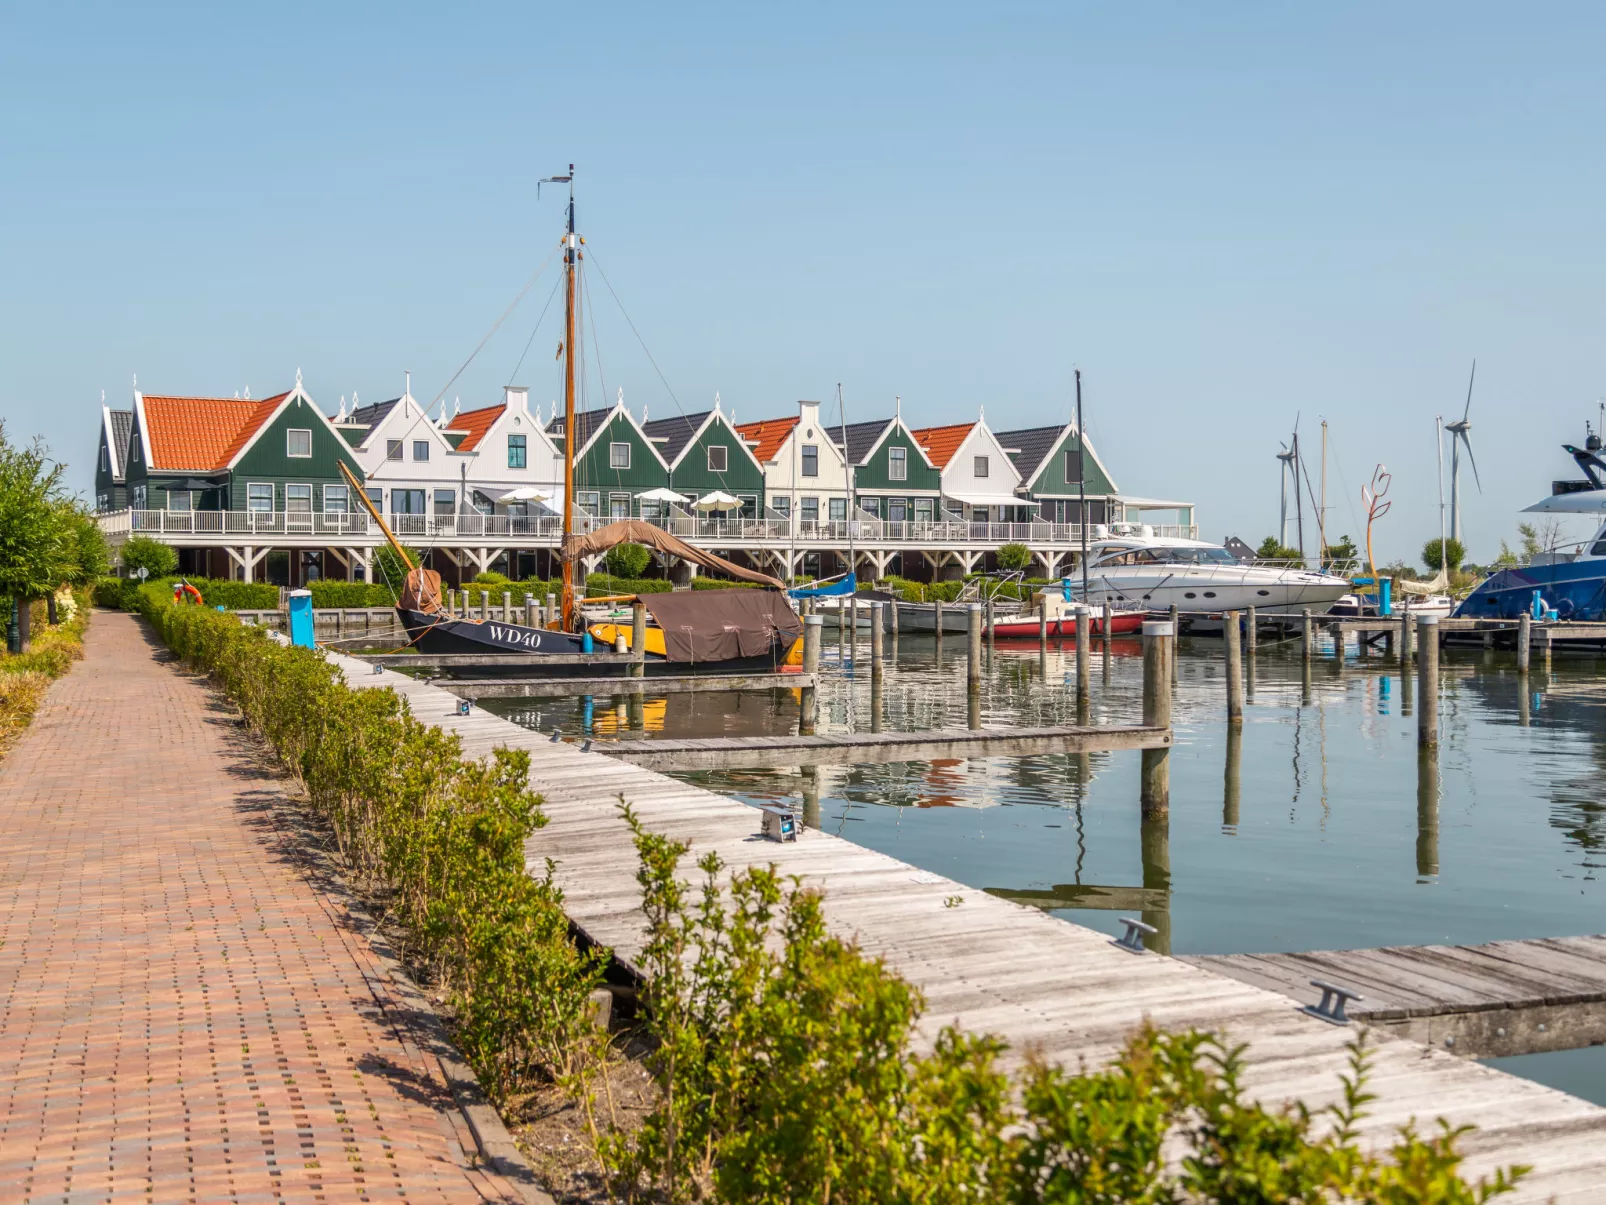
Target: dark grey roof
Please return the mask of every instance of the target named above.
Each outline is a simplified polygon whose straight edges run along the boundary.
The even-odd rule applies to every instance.
[[[352,411],[347,417],[346,422],[371,429],[384,419],[395,405],[402,399],[398,397],[392,399],[360,407]]]
[[[614,411],[614,407],[610,406],[602,408],[579,412],[575,414],[576,451],[584,446],[597,428],[605,424]],[[565,418],[560,415],[551,420],[546,429],[548,434],[561,439],[565,432]]]
[[[846,441],[845,448],[848,461],[855,465],[861,462],[893,420],[883,419],[846,425]],[[821,423],[831,440],[839,447],[844,446],[843,427],[839,424]]]
[[[706,421],[710,412],[704,411],[690,415],[680,415],[665,419],[653,420],[643,425],[643,430],[649,438],[655,441],[662,438],[665,442],[656,446],[666,462],[672,464]]]
[[[126,464],[132,425],[132,410],[110,410],[111,434],[114,444],[113,450],[118,470],[113,478],[117,483],[125,480]]]
[[[1007,450],[1024,483],[1029,483],[1067,429],[1069,424],[1049,426],[994,433],[1000,445]]]

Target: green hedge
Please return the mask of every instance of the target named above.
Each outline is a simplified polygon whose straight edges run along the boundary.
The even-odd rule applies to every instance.
[[[387,584],[371,582],[350,582],[321,580],[311,584],[312,603],[315,608],[359,608],[390,607],[396,604],[396,596]]]

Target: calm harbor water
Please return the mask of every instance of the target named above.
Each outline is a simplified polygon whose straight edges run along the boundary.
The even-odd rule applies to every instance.
[[[1228,733],[1220,641],[1181,641],[1169,819],[1145,824],[1139,812],[1137,752],[685,773],[679,777],[755,803],[785,799],[800,804],[807,822],[961,882],[1028,902],[1083,925],[1118,934],[1118,915],[1140,914],[1161,930],[1156,943],[1177,955],[1484,941],[1600,932],[1606,915],[1606,806],[1600,787],[1606,754],[1606,661],[1566,658],[1520,682],[1512,653],[1446,649],[1440,708],[1444,736],[1437,763],[1418,759],[1412,681],[1381,651],[1317,658],[1306,675],[1296,644],[1260,648],[1242,734]],[[908,730],[967,726],[964,639],[902,638],[878,688],[871,687],[867,637],[859,636],[857,666],[829,627],[818,731]],[[618,698],[486,700],[485,706],[518,722],[607,740],[796,732],[800,706],[795,691]],[[981,724],[1002,727],[1077,722],[1074,651],[1031,644],[991,649],[979,702]],[[1137,723],[1141,708],[1140,643],[1117,639],[1106,665],[1095,642],[1090,723]],[[1498,1065],[1606,1103],[1606,1050],[1503,1060]]]

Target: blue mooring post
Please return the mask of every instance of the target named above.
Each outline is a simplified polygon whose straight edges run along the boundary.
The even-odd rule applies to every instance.
[[[1388,617],[1392,615],[1392,589],[1393,579],[1389,577],[1380,578],[1379,587],[1379,614],[1383,617]]]
[[[309,649],[315,647],[314,625],[311,592],[305,589],[291,590],[288,597],[289,617],[289,633],[292,644]]]

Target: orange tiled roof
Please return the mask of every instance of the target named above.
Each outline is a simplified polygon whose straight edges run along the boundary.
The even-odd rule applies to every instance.
[[[505,403],[461,413],[451,420],[446,430],[455,433],[466,432],[465,438],[459,443],[456,450],[460,452],[473,451],[492,425],[505,411]]]
[[[800,420],[795,417],[779,418],[738,425],[735,429],[746,441],[757,445],[753,450],[756,458],[761,464],[768,463],[775,455],[781,445]]]
[[[225,468],[288,396],[288,392],[260,400],[143,395],[144,423],[152,460],[151,469],[212,472]]]
[[[934,466],[940,470],[945,468],[974,426],[975,422],[913,430],[911,434],[919,446],[924,450]]]

